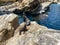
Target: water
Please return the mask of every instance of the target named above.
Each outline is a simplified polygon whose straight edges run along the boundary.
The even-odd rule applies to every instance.
[[[50,12],[48,13],[48,17],[44,19],[41,19],[39,20],[39,19],[37,19],[37,18],[39,18],[39,16],[36,17],[34,17],[30,14],[27,15],[28,18],[30,19],[31,21],[36,21],[37,23],[41,25],[46,26],[47,28],[56,29],[56,30],[60,30],[60,4],[52,4],[50,5],[50,10],[49,10]],[[35,18],[36,18],[36,19]],[[37,20],[36,19],[37,19]]]
[[[20,16],[19,17],[19,23],[20,23],[24,22],[23,18]]]
[[[48,27],[49,28],[60,30],[60,4],[52,4],[50,7],[50,13],[49,13],[47,18],[43,20],[40,21],[40,25],[41,24]]]
[[[28,14],[26,15],[29,20],[31,21],[35,21],[33,17],[32,18],[31,14]],[[22,16],[21,17],[19,13],[18,18],[19,16],[19,23],[22,24],[20,23],[24,22],[24,20]]]

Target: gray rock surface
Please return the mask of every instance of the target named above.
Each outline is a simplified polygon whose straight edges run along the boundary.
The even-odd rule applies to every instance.
[[[30,26],[27,27],[28,31],[24,34],[22,34],[20,35],[16,33],[17,34],[13,35],[15,36],[10,39],[6,41],[6,45],[12,45],[13,42],[13,45],[60,45],[60,31],[59,30],[49,29],[43,26],[41,26],[34,22],[32,22]]]

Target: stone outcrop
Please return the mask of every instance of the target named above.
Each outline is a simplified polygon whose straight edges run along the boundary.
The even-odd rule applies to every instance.
[[[60,45],[60,38],[59,34],[60,36],[60,31],[59,30],[49,29],[43,26],[36,24],[38,23],[32,22],[30,26],[27,26],[28,31],[26,32],[24,33],[26,34],[22,34],[20,35],[16,33],[14,36],[15,37],[10,38],[7,42],[6,40],[6,45],[12,45],[13,42],[13,45]],[[18,32],[19,34],[19,31]]]
[[[22,2],[18,1],[10,5],[1,6],[0,9],[4,9],[6,12],[6,10],[10,11],[8,10],[12,11],[10,10],[14,11],[15,9],[19,9],[25,11],[29,11],[36,12],[34,11],[38,12],[35,10],[40,10],[38,9],[41,5],[40,6],[40,1],[39,0],[35,1],[37,0],[22,0]]]
[[[9,21],[8,21],[8,18],[6,14],[5,16],[3,15],[3,16],[0,16],[0,20],[3,20],[4,19],[5,21],[3,22],[3,21],[2,21],[3,23],[1,23],[1,25],[0,25],[0,45],[12,45],[13,42],[13,45],[60,45],[60,36],[59,35],[60,35],[60,31],[59,30],[49,29],[47,27],[44,26],[42,26],[38,24],[36,22],[31,22],[31,25],[28,26],[26,26],[27,31],[25,31],[25,33],[21,33],[21,35],[20,35],[21,29],[23,29],[24,26],[25,25],[25,23],[20,24],[19,26],[17,26],[18,28],[17,27],[15,31],[11,31],[15,29],[12,29],[10,28],[11,25],[10,26],[8,25],[9,23],[8,22],[10,21],[16,19],[17,16],[16,15],[14,16],[12,15],[12,18],[10,18],[11,17],[11,13],[9,17]],[[1,26],[2,24],[5,24],[4,22],[6,22],[6,25],[3,25],[3,30]],[[9,29],[7,30],[7,26],[9,26]],[[13,34],[13,37],[11,37],[11,34]],[[7,18],[7,23],[5,19]],[[16,22],[17,20],[15,20]],[[8,38],[9,36],[10,38]],[[16,25],[17,25],[18,23]],[[9,34],[7,35],[7,34]],[[15,18],[14,17],[15,17]],[[2,29],[2,30],[1,29]],[[24,30],[23,30],[24,31]],[[6,39],[7,38],[7,39]]]
[[[14,32],[14,31],[19,25],[18,20],[18,16],[14,14],[8,14],[10,15],[4,14],[6,15],[0,16],[0,42],[4,41],[8,39],[13,36]]]

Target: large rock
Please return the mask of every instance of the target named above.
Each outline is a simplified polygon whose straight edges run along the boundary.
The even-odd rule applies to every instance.
[[[23,11],[31,11],[35,13],[39,10],[39,7],[41,7],[40,2],[39,0],[36,1],[36,0],[22,0],[22,2],[18,1],[10,5],[5,5],[5,6],[0,7],[0,10],[2,9],[3,12],[3,9],[5,10],[8,10],[11,11],[11,10],[14,11],[15,9],[19,9]],[[2,9],[3,8],[3,9]]]
[[[12,45],[13,42],[13,45],[60,45],[60,38],[59,34],[60,36],[60,31],[59,30],[49,29],[43,26],[41,26],[34,22],[32,22],[30,26],[27,27],[28,31],[24,34],[18,35],[20,34],[14,34],[16,35],[7,41],[5,42],[7,42],[6,45]],[[18,32],[19,32],[19,31],[18,30]]]
[[[14,14],[12,14],[6,15],[8,14],[1,16],[0,19],[0,41],[3,41],[8,39],[13,36],[14,32],[14,31],[19,25],[18,20],[18,16]]]

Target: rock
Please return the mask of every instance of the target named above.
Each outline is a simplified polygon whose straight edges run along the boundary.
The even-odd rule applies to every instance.
[[[6,32],[6,30],[2,30],[4,31],[0,32],[0,41],[1,41],[5,40],[5,36],[4,36]]]
[[[37,0],[24,0],[21,2],[18,1],[10,5],[1,6],[0,8],[3,8],[4,10],[8,10],[12,11],[10,10],[14,11],[15,9],[19,9],[25,11],[31,11],[35,13],[36,12],[41,8],[38,7],[41,7],[39,0],[35,1]]]
[[[10,23],[11,26],[15,29],[19,26],[18,17],[18,16],[14,14],[11,14],[5,18],[7,19],[8,23]]]
[[[39,45],[37,43],[30,41],[32,42],[30,42],[25,45]]]
[[[6,15],[8,14],[1,16],[0,19],[0,42],[4,41],[8,39],[14,35],[14,31],[19,25],[18,20],[18,16],[14,14],[12,14]]]
[[[9,1],[15,2],[17,0],[0,0],[0,2],[11,2]]]
[[[28,31],[24,34],[20,35],[19,34],[15,34],[14,37],[11,38],[7,41],[5,42],[7,42],[6,45],[12,45],[13,42],[13,45],[59,45],[60,43],[60,38],[59,34],[60,36],[60,31],[59,30],[49,29],[48,28],[37,24],[38,23],[32,22],[30,26],[27,26]]]
[[[42,9],[44,9],[49,6],[52,2],[46,2],[42,3]],[[45,4],[47,5],[44,5]]]

